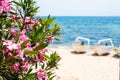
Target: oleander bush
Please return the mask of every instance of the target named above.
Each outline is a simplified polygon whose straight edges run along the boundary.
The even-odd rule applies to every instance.
[[[60,33],[60,27],[54,22],[54,18],[51,18],[50,16],[42,18],[36,18],[35,15],[37,12],[39,7],[36,6],[36,1],[32,0],[15,0],[11,1],[5,0],[0,0],[0,80],[53,80],[56,75],[54,75],[56,74],[52,71],[57,68],[60,58],[58,54],[56,52],[52,53],[46,54],[47,50],[47,46],[52,42],[59,37]]]

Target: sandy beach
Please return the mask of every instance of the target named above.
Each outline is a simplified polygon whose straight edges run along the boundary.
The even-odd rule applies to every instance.
[[[72,49],[71,47],[61,46],[57,47],[50,47],[49,46],[48,51],[51,52],[57,51],[58,53],[61,57],[61,61],[59,63],[59,68],[56,72],[59,77],[60,75],[61,80],[119,80],[119,59],[113,58],[112,55],[104,56],[92,56],[90,51],[90,53],[80,54],[75,54],[71,53]]]

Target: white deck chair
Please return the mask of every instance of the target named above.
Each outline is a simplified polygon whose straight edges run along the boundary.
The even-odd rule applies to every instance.
[[[86,53],[88,51],[90,44],[90,39],[82,37],[77,37],[75,41],[76,42],[72,44],[74,52],[73,50],[73,52],[78,53]],[[83,45],[79,43],[79,40],[87,41],[87,45]]]
[[[112,40],[113,39],[108,38],[107,39],[103,39],[98,41],[97,45],[93,47],[94,52],[99,55],[103,55],[111,53],[113,53],[113,50],[114,46]],[[103,46],[103,45],[100,44],[103,42],[109,42],[111,44],[107,45],[107,44]]]

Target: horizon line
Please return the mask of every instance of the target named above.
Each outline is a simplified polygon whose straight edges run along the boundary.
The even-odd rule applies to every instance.
[[[77,16],[73,15],[70,16],[64,15],[59,16],[61,15],[50,15],[52,17],[120,17],[120,16],[113,16],[115,15],[111,16],[95,16],[97,15],[93,16],[87,16],[89,15],[85,16],[79,16],[75,15]],[[44,17],[50,16],[48,15],[36,15],[36,17],[41,17],[39,16]]]

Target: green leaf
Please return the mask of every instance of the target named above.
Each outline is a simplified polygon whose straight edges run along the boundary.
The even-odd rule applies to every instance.
[[[55,78],[55,73],[50,72],[46,73],[48,74],[48,80],[53,80],[54,76]]]
[[[54,53],[50,55],[51,60],[48,61],[47,66],[48,68],[46,69],[51,69],[56,67],[57,69],[57,65],[59,64],[57,64],[59,60],[59,57],[57,53],[55,51]]]
[[[47,23],[48,26],[54,22],[54,18],[50,18]]]
[[[35,51],[24,51],[24,54],[29,55],[36,55],[40,53],[36,51]]]
[[[50,76],[50,80],[54,80],[52,79],[55,77],[57,76],[52,76],[51,78]]]
[[[0,75],[0,80],[4,80],[3,79]]]
[[[21,49],[24,49],[25,45],[29,42],[31,41],[29,40],[24,41],[21,45]]]
[[[45,63],[43,63],[41,67],[43,70],[45,67]]]
[[[29,69],[29,70],[26,75],[29,75],[33,69]]]
[[[50,13],[47,18],[48,19],[50,19]]]
[[[37,78],[36,73],[31,73],[31,75],[30,73],[26,79],[23,80],[37,80]]]
[[[33,69],[30,68],[27,73],[25,77],[26,79],[28,77]]]
[[[23,27],[20,21],[18,21],[17,23],[18,29],[19,27],[22,31]]]
[[[18,6],[21,6],[18,2],[14,1],[10,1],[12,2]]]
[[[33,50],[36,51],[43,49],[48,46],[48,43],[43,43],[41,44],[37,47]]]
[[[36,62],[35,64],[35,69],[37,69],[38,68],[38,64]]]
[[[49,56],[44,54],[43,57],[49,60],[51,60],[51,58]]]

